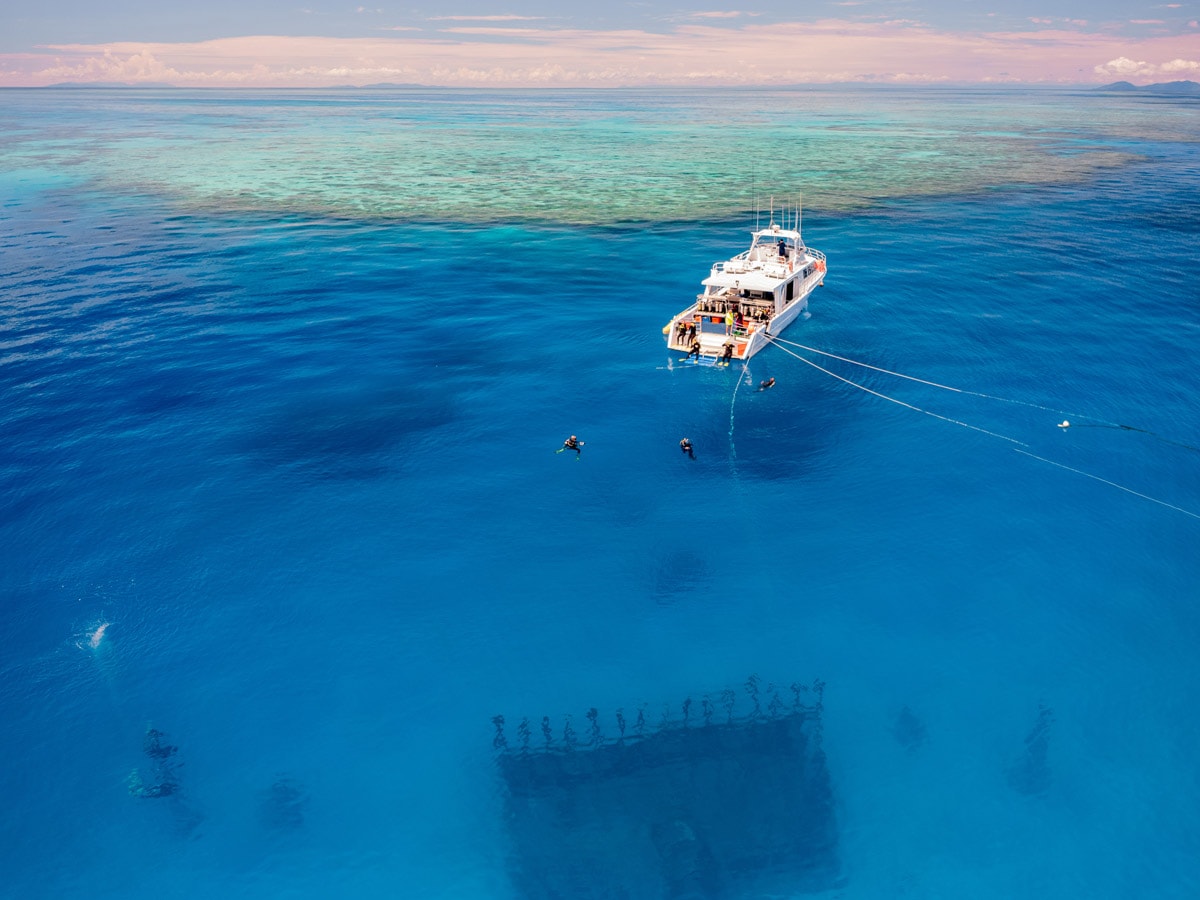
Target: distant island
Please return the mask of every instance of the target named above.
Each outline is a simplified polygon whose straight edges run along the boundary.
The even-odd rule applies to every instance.
[[[1149,94],[1163,96],[1200,96],[1200,83],[1188,80],[1160,83],[1138,86],[1126,81],[1119,81],[1095,89],[1104,92],[1115,92]]]

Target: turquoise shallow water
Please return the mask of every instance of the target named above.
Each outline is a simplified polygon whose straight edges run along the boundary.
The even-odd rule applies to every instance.
[[[12,896],[514,896],[503,790],[493,761],[491,716],[572,718],[583,734],[587,709],[657,709],[746,681],[826,681],[824,732],[837,830],[837,897],[1192,897],[1198,891],[1196,586],[1200,577],[1200,416],[1197,412],[1197,106],[1052,93],[526,94],[342,95],[6,91],[1,94],[0,310],[2,720],[0,844]],[[757,195],[775,178],[805,195],[805,237],[830,257],[830,277],[786,338],[935,382],[1036,404],[997,403],[827,361],[821,364],[884,395],[1025,443],[1028,452],[1181,508],[1182,512],[1015,451],[1010,443],[887,402],[827,377],[774,347],[752,360],[747,383],[775,376],[773,391],[733,390],[740,372],[677,367],[658,334],[716,259],[743,247]],[[155,784],[163,763],[142,746],[149,725],[175,746],[177,794],[132,797],[130,771]],[[908,706],[925,736],[906,747],[895,727]],[[580,461],[552,452],[570,432],[587,441]],[[694,463],[677,452],[684,433],[697,444]]]

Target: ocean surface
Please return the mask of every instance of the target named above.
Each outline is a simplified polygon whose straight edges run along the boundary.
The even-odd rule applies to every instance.
[[[1196,898],[1200,881],[1200,103],[1081,91],[827,89],[782,91],[609,92],[0,90],[0,896],[19,898],[517,898],[511,812],[493,744],[493,716],[504,715],[511,748],[522,717],[589,738],[589,709],[612,743],[619,709],[679,728],[682,704],[734,690],[748,716],[747,684],[825,683],[821,735],[831,790],[827,815],[837,828],[829,881],[772,894],[846,898]],[[872,370],[794,347],[770,347],[743,369],[684,366],[663,344],[661,327],[691,300],[712,263],[745,248],[751,228],[802,197],[804,238],[829,256],[828,278],[784,339],[877,367]],[[570,433],[586,442],[581,455],[555,452]],[[726,883],[694,896],[743,897]]]

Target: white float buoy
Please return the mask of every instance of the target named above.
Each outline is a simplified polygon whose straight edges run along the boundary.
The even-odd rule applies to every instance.
[[[1065,429],[1070,427],[1070,424],[1068,420],[1065,420],[1057,426],[1060,428]]]

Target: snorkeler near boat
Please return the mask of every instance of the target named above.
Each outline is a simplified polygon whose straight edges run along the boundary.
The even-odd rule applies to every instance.
[[[566,450],[574,450],[579,460],[581,453],[581,448],[585,443],[572,434],[564,442],[562,447],[554,452],[560,453]]]

